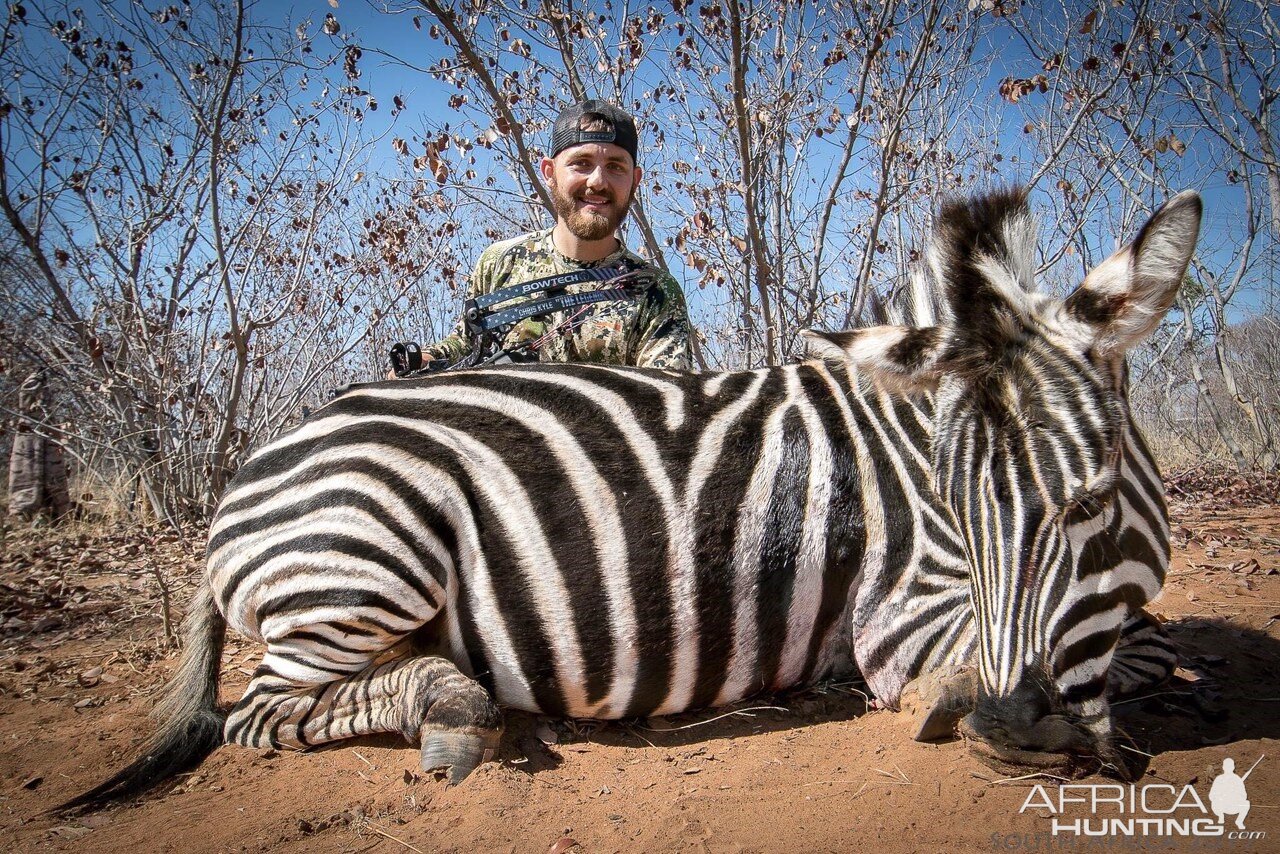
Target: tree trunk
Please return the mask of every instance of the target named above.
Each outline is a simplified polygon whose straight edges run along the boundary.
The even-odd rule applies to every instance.
[[[759,300],[764,334],[765,364],[770,366],[778,364],[775,322],[772,309],[773,272],[768,259],[760,226],[761,216],[756,203],[759,190],[759,164],[751,145],[751,118],[747,101],[746,67],[742,59],[745,54],[742,9],[738,0],[730,0],[727,4],[731,42],[733,117],[741,168],[741,186],[744,203],[748,247],[754,261],[756,293]]]
[[[63,449],[54,438],[37,432],[33,425],[42,425],[48,420],[44,411],[44,388],[42,375],[36,373],[27,378],[19,390],[19,408],[23,420],[18,423],[11,453],[9,472],[9,515],[30,519],[45,512],[56,521],[71,510]]]
[[[1230,434],[1228,426],[1215,406],[1208,383],[1201,368],[1199,359],[1192,346],[1192,337],[1193,331],[1190,306],[1180,300],[1186,337],[1187,356],[1192,374],[1202,401],[1208,412],[1217,432],[1227,449],[1238,469],[1242,471],[1247,469],[1247,461],[1242,449]]]

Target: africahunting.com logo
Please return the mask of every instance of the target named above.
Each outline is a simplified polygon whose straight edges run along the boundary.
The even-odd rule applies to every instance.
[[[1145,840],[1162,839],[1194,844],[1228,844],[1241,841],[1254,843],[1267,837],[1266,831],[1245,826],[1251,807],[1245,782],[1266,755],[1262,755],[1242,774],[1237,774],[1233,758],[1223,759],[1221,772],[1213,779],[1206,802],[1192,783],[1179,787],[1166,783],[1122,784],[1066,784],[1056,787],[1037,784],[1028,793],[1018,813],[1037,814],[1049,820],[1049,830],[1034,834],[992,834],[990,847],[1008,850],[1081,850],[1085,848],[1122,847]]]

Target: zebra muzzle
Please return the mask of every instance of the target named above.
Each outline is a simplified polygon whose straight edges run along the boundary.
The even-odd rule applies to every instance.
[[[958,728],[969,750],[979,761],[998,772],[1015,775],[1030,772],[1050,773],[1066,777],[1076,777],[1096,768],[1099,751],[1092,736],[1078,724],[1064,715],[1046,715],[1030,727],[1013,731],[982,721],[977,714],[970,714],[960,721]]]

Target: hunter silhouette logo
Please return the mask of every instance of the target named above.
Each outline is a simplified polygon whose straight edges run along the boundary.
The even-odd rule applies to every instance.
[[[1223,771],[1213,781],[1209,795],[1210,805],[1220,824],[1225,824],[1225,815],[1236,815],[1236,827],[1241,830],[1245,829],[1245,819],[1250,809],[1250,805],[1245,786],[1245,781],[1265,756],[1264,753],[1242,777],[1234,773],[1235,765],[1233,758],[1224,758],[1222,765]]]

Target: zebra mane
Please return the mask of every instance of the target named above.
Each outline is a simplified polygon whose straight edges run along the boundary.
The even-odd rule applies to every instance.
[[[1040,304],[1035,285],[1037,226],[1029,207],[1025,187],[1007,187],[968,197],[952,199],[944,203],[936,217],[924,260],[909,271],[907,286],[894,292],[884,305],[885,322],[917,328],[940,325],[972,329],[991,326],[993,312],[1027,315]]]
[[[922,264],[917,264],[909,271],[907,286],[894,292],[885,303],[886,322],[916,328],[930,327],[944,323],[948,315],[947,307],[940,297],[939,287],[932,279],[928,269]]]
[[[946,359],[952,372],[975,379],[989,376],[1007,363],[1008,350],[1024,339],[1029,322],[1041,314],[1051,298],[1038,292],[1036,282],[1038,225],[1028,205],[1028,191],[1022,187],[1007,187],[944,203],[936,219],[927,258],[933,286],[913,285],[913,302],[921,316],[932,306],[936,320],[950,329],[951,344]]]
[[[1021,315],[1036,307],[1035,260],[1038,227],[1029,207],[1026,188],[1008,187],[945,203],[938,215],[928,256],[930,268],[956,324],[963,327],[979,321],[993,310],[1012,310]]]

